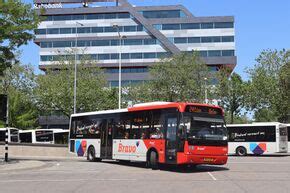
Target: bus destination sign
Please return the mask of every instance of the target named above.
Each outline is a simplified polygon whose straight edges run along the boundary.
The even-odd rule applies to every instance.
[[[220,108],[216,108],[204,106],[196,106],[188,105],[190,106],[186,106],[185,112],[196,113],[205,113],[211,115],[221,115],[223,114],[221,109]]]

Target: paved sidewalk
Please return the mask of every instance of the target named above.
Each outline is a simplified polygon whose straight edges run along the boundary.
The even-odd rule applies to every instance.
[[[19,170],[24,170],[43,167],[48,163],[46,163],[42,161],[30,160],[11,160],[7,163],[2,160],[0,160],[0,173],[3,172]]]

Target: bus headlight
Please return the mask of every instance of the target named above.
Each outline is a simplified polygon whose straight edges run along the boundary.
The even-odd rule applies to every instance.
[[[194,146],[192,145],[193,146],[189,146],[188,149],[192,151],[194,150]]]

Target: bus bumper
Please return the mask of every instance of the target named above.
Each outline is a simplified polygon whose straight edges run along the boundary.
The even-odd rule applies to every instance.
[[[226,155],[200,155],[192,154],[190,155],[182,153],[178,153],[177,156],[177,164],[202,164],[219,165],[223,165],[227,163],[228,156]]]

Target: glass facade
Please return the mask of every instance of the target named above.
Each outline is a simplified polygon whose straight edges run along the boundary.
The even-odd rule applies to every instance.
[[[234,36],[213,36],[209,37],[174,37],[169,40],[176,44],[198,43],[207,43],[228,42],[234,42]],[[104,46],[115,46],[119,45],[119,41],[118,39],[114,39],[112,40],[78,40],[77,42],[77,46],[80,47],[85,47]],[[48,48],[75,47],[75,41],[53,41],[51,42],[40,42],[40,47],[43,48]],[[155,39],[126,39],[122,40],[122,45],[130,46],[131,45],[152,45],[161,44]]]
[[[171,55],[169,53],[165,52],[154,52],[150,53],[122,53],[121,56],[122,59],[146,59],[163,58],[168,57]],[[111,53],[109,54],[94,54],[82,55],[78,55],[77,58],[78,60],[85,56],[86,59],[97,60],[112,60],[119,59],[119,54],[117,53]],[[58,61],[65,60],[73,58],[73,55],[41,55],[40,57],[40,61]]]
[[[151,19],[154,18],[181,18],[186,17],[184,13],[182,12],[184,11],[178,10],[159,10],[155,11],[141,11],[141,12],[145,18]]]
[[[176,44],[196,43],[209,43],[226,42],[234,42],[234,36],[211,36],[207,37],[177,37],[173,38],[173,42]]]
[[[142,67],[136,68],[138,67],[135,67],[131,68],[121,68],[121,72],[124,73],[145,73],[149,71],[147,67]],[[108,68],[104,71],[107,73],[119,73],[119,68]]]
[[[127,86],[141,84],[146,82],[148,80],[122,80],[121,82],[122,86]],[[119,81],[109,81],[109,86],[112,87],[118,87],[119,85]]]
[[[118,46],[119,44],[119,40],[117,39],[114,39],[110,40],[78,40],[77,42],[77,46],[80,47],[108,46]],[[40,47],[43,48],[56,48],[75,47],[75,40],[71,41],[60,41],[44,42],[40,42]],[[155,39],[126,39],[122,40],[122,45],[130,46],[131,45],[153,45],[160,44],[158,43],[160,42]]]
[[[122,59],[145,59],[164,58],[169,57],[172,55],[170,53],[166,52],[153,52],[149,53],[122,53],[121,56]],[[203,51],[198,51],[201,57],[213,57],[230,56],[234,56],[235,52],[234,50],[201,50]],[[119,54],[117,53],[111,53],[107,54],[89,54],[84,56],[87,56],[87,59],[96,60],[114,60],[119,59]],[[69,58],[69,57],[73,58],[73,55],[41,55],[40,57],[40,61],[56,61],[65,60]],[[77,58],[78,60],[85,55],[78,55]],[[187,52],[191,52],[193,51],[189,51]]]
[[[234,36],[210,36],[208,37],[181,37],[175,38],[173,39],[175,44],[179,44],[194,43],[207,43],[228,42],[234,42]]]
[[[69,15],[56,15],[42,16],[43,20],[46,21],[57,21],[74,20],[86,20],[103,19],[120,19],[131,18],[130,14],[125,12],[123,13],[101,13],[87,14]]]
[[[173,24],[155,24],[153,25],[156,29],[161,30],[177,30],[194,29],[210,29],[227,28],[234,28],[234,23],[232,22],[213,22],[209,23],[191,23]]]
[[[76,33],[76,29],[75,27],[73,28],[54,28],[40,29],[36,29],[35,32],[36,35],[56,34],[74,34]],[[78,27],[77,30],[78,33],[102,33],[117,32],[117,29],[111,26],[109,27]],[[132,32],[145,31],[144,27],[141,25],[135,25],[131,26],[120,26],[119,29],[120,32]]]

